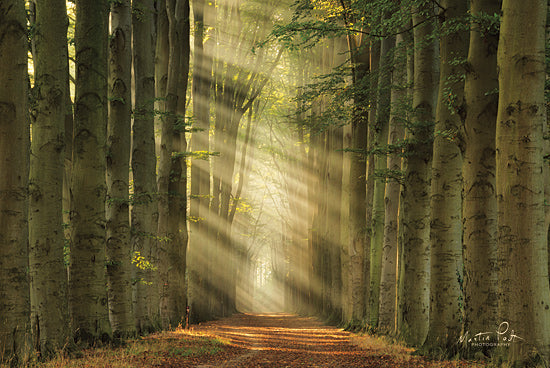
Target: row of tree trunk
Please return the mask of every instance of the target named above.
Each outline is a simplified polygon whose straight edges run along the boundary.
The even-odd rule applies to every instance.
[[[329,319],[397,336],[427,352],[454,356],[459,350],[468,357],[480,350],[487,354],[496,344],[499,332],[517,335],[512,343],[498,349],[511,361],[525,362],[535,355],[548,359],[550,341],[544,328],[549,306],[547,231],[544,200],[546,174],[544,133],[546,108],[544,103],[546,2],[536,0],[523,5],[513,1],[483,0],[469,1],[447,0],[436,3],[429,1],[402,2],[401,6],[376,3],[390,15],[376,17],[380,23],[400,17],[398,29],[386,29],[387,36],[369,37],[370,28],[358,30],[352,3],[341,2],[338,15],[349,25],[347,60],[337,61],[339,38],[317,45],[311,57],[321,64],[313,73],[328,75],[337,65],[348,63],[352,72],[346,88],[352,91],[353,115],[345,127],[331,127],[329,122],[327,96],[313,100],[306,130],[309,137],[308,151],[299,153],[302,170],[308,173],[308,194],[289,193],[289,198],[307,197],[308,211],[292,210],[293,215],[306,214],[309,244],[301,244],[300,228],[293,231],[286,297],[291,309],[312,311]],[[488,332],[492,344],[476,345],[471,338],[476,334]],[[305,277],[292,270],[310,270]],[[306,121],[302,112],[298,120]]]
[[[262,14],[261,21],[251,21],[251,13],[243,13],[242,3],[193,1],[193,15],[188,0],[79,0],[68,8],[64,0],[11,1],[1,3],[1,78],[1,142],[2,158],[0,262],[0,296],[0,362],[25,362],[35,349],[43,358],[76,344],[90,345],[184,324],[190,306],[192,323],[235,313],[238,271],[249,256],[243,245],[232,242],[232,226],[244,187],[253,132],[251,124],[259,96],[282,55],[282,49],[252,48],[267,36],[276,8],[272,2],[261,3],[255,14]],[[237,174],[235,167],[239,127],[246,112],[250,114]],[[27,29],[31,36],[32,68],[29,74]],[[74,59],[67,35],[74,29]],[[190,178],[190,215],[187,219],[188,178]],[[191,33],[194,37],[191,61]],[[74,76],[69,72],[74,61]]]
[[[2,2],[2,33],[10,36],[2,38],[2,85],[12,85],[1,98],[5,114],[1,147],[4,152],[1,214],[3,227],[1,261],[2,274],[1,293],[6,296],[0,308],[0,358],[4,362],[25,362],[35,348],[44,358],[77,342],[88,345],[177,325],[185,319],[186,187],[184,117],[189,63],[189,1],[116,1],[77,1],[74,26],[75,68],[73,105],[69,85],[68,23],[66,1],[37,0],[31,4],[33,74],[30,90],[27,68],[27,21],[24,1]],[[155,117],[161,124],[161,156],[157,183],[154,126]],[[157,32],[158,42],[153,37],[155,31],[163,28],[168,32]],[[155,100],[159,101],[156,112],[153,106]]]

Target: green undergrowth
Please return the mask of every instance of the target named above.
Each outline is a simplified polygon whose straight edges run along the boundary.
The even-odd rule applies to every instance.
[[[91,368],[98,367],[129,368],[159,366],[169,364],[170,362],[192,360],[207,356],[213,356],[224,351],[229,342],[219,338],[191,331],[181,330],[170,331],[153,334],[148,336],[129,340],[121,344],[80,350],[70,353],[60,353],[55,357],[45,362],[40,362],[37,356],[33,361],[25,366],[31,368]],[[0,368],[8,367],[0,363]]]

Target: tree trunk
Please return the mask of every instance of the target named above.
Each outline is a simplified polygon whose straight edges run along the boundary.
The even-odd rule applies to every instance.
[[[453,357],[457,351],[457,342],[460,332],[462,315],[461,306],[462,294],[460,281],[463,273],[462,245],[462,154],[460,145],[461,139],[459,132],[462,126],[464,117],[464,82],[460,77],[464,72],[462,66],[455,61],[465,59],[468,39],[463,31],[452,31],[448,29],[466,16],[466,0],[445,0],[440,3],[446,10],[440,14],[442,34],[440,38],[440,70],[438,99],[436,113],[431,191],[431,237],[430,326],[424,347],[429,350],[434,350]]]
[[[153,0],[134,0],[132,17],[133,27],[133,59],[135,86],[135,100],[131,162],[133,182],[133,198],[131,212],[132,227],[131,236],[133,253],[132,260],[135,266],[134,274],[136,282],[134,290],[136,328],[138,333],[145,333],[153,331],[158,327],[159,319],[159,299],[158,254],[156,237],[158,222],[157,190],[156,181],[156,163],[154,125],[155,74],[154,59],[154,16],[155,12]]]
[[[486,34],[477,22],[472,21],[471,26],[467,71],[465,81],[465,92],[466,116],[463,135],[465,148],[462,171],[463,179],[463,214],[464,279],[464,318],[462,334],[483,332],[489,326],[497,326],[497,279],[496,218],[495,137],[498,102],[498,80],[496,61],[498,41],[498,30]],[[494,14],[500,11],[501,0],[472,0],[470,4],[470,12],[473,17],[483,14]],[[466,349],[472,348],[466,345]]]
[[[403,193],[403,242],[404,246],[403,259],[403,294],[399,301],[403,304],[400,308],[401,316],[400,334],[407,343],[413,345],[421,345],[424,341],[429,327],[429,302],[430,298],[429,287],[430,277],[430,210],[429,201],[432,152],[432,139],[435,103],[436,101],[435,44],[427,39],[433,30],[433,2],[424,0],[421,5],[415,6],[412,14],[415,51],[414,56],[413,116],[407,143],[407,157]]]
[[[162,239],[159,246],[159,258],[161,290],[160,297],[160,311],[163,328],[175,327],[183,322],[187,303],[185,287],[185,265],[187,241],[186,214],[186,163],[184,157],[185,145],[185,118],[181,105],[185,106],[186,96],[184,92],[187,88],[181,85],[180,75],[187,76],[189,64],[189,2],[182,0],[167,0],[165,11],[168,18],[169,60],[165,95],[165,108],[162,122],[161,145],[158,182],[159,192],[159,213],[158,234]]]
[[[129,0],[122,0],[111,4],[110,64],[109,77],[109,109],[107,153],[107,201],[106,205],[107,233],[106,247],[107,251],[107,275],[109,298],[109,310],[111,324],[115,338],[135,335],[135,330],[132,306],[131,281],[131,263],[129,204],[129,169],[131,142],[130,142],[132,105],[131,98],[131,23],[130,4]]]
[[[351,197],[350,186],[350,171],[351,159],[350,154],[343,154],[342,170],[343,176],[342,180],[341,227],[341,261],[342,297],[341,302],[343,309],[343,322],[348,322],[352,320],[350,284],[350,261],[349,250],[350,238],[349,225],[350,201]],[[343,150],[351,149],[351,127],[348,125],[343,128]]]
[[[381,42],[377,40],[370,42],[370,72],[368,77],[370,90],[369,94],[368,107],[367,152],[365,156],[366,170],[366,195],[365,203],[366,221],[365,225],[366,243],[364,258],[364,276],[365,292],[364,296],[365,300],[365,311],[366,323],[369,323],[370,314],[371,282],[371,266],[379,267],[370,263],[375,263],[379,257],[371,254],[371,246],[373,234],[372,230],[375,181],[375,155],[373,150],[376,132],[377,111],[379,98],[378,94],[378,90],[380,70],[380,60]]]
[[[331,263],[331,274],[330,297],[333,315],[332,318],[335,322],[340,322],[342,318],[342,253],[341,233],[342,221],[342,200],[343,160],[343,127],[331,128],[329,137],[332,149],[329,153],[329,198],[329,210],[328,227],[332,228],[330,234],[329,243],[330,247],[328,256]]]
[[[211,57],[205,53],[204,41],[206,28],[205,21],[205,0],[193,0],[194,25],[194,32],[193,110],[197,129],[192,134],[192,148],[197,156],[192,156],[191,177],[189,262],[190,271],[189,290],[192,321],[196,323],[211,319],[209,304],[209,292],[208,277],[210,264],[208,254],[213,254],[215,250],[207,248],[211,241],[208,237],[208,220],[210,189],[209,147],[210,109],[210,93],[212,66]]]
[[[403,141],[406,116],[404,114],[407,99],[405,86],[406,82],[406,46],[402,35],[398,35],[396,39],[393,63],[391,99],[391,112],[389,122],[389,133],[387,142],[390,147],[390,152],[387,158],[387,167],[394,176],[387,179],[385,187],[385,198],[384,227],[380,286],[378,327],[384,332],[391,333],[395,332],[396,292],[397,273],[396,275],[398,240],[398,222],[400,187],[401,163],[401,151],[397,146]]]
[[[105,249],[106,152],[107,100],[107,50],[108,28],[108,8],[106,0],[78,0],[76,4],[76,20],[75,37],[76,59],[75,123],[72,186],[71,235],[72,241],[70,253],[70,309],[76,340],[91,344],[99,340],[109,340],[111,336],[111,328],[109,323],[105,271],[106,254]]]
[[[349,246],[350,274],[349,279],[350,287],[351,321],[352,325],[360,322],[365,317],[365,288],[364,268],[366,245],[366,173],[365,152],[367,148],[367,139],[368,113],[366,109],[368,98],[358,94],[354,99],[354,115],[351,126],[351,139],[350,168],[349,173],[350,199],[349,222],[350,241]],[[350,50],[355,69],[354,74],[354,83],[357,83],[368,76],[369,66],[369,54],[367,50],[358,50],[354,39],[350,37]]]
[[[508,349],[508,360],[514,364],[525,364],[533,348],[547,360],[550,350],[550,293],[548,286],[548,255],[545,222],[543,160],[543,134],[546,121],[546,109],[544,97],[545,71],[545,30],[547,11],[547,2],[542,0],[523,2],[503,0],[501,25],[497,59],[499,74],[499,99],[496,138],[497,206],[498,246],[499,314],[500,320],[509,323],[509,329],[524,340],[515,340]]]
[[[38,341],[37,349],[43,357],[48,357],[65,347],[70,338],[68,304],[68,284],[66,268],[64,262],[64,247],[63,214],[62,203],[65,153],[64,149],[65,141],[64,137],[66,112],[68,73],[68,61],[66,4],[64,0],[51,1],[37,0],[36,5],[36,25],[40,31],[34,38],[35,49],[34,60],[35,75],[33,121],[30,168],[29,243],[29,264],[31,283],[32,324]]]
[[[0,122],[0,172],[0,248],[0,362],[5,363],[11,362],[24,364],[30,356],[30,339],[29,318],[30,312],[29,279],[27,272],[28,262],[28,233],[27,210],[28,202],[29,136],[27,55],[28,51],[25,7],[22,1],[8,0],[0,3],[0,13],[3,17],[0,26],[0,66]]]
[[[386,179],[379,176],[384,173],[387,166],[387,155],[383,153],[376,153],[374,159],[374,177],[373,200],[371,228],[370,271],[369,316],[368,324],[374,327],[378,326],[379,312],[379,304],[384,234],[385,206],[385,185]],[[395,45],[395,37],[388,37],[381,41],[380,54],[380,63],[378,79],[378,90],[377,112],[376,121],[373,127],[374,131],[374,141],[370,149],[384,149],[388,141],[391,94],[391,78],[392,50]]]

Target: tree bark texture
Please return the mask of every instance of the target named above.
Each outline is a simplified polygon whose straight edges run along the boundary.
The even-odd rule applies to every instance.
[[[380,61],[377,93],[378,91],[377,111],[376,121],[374,127],[374,141],[371,146],[371,149],[381,149],[381,152],[374,155],[374,179],[372,217],[371,225],[370,274],[369,315],[369,325],[376,327],[378,326],[380,289],[384,232],[385,208],[385,195],[386,179],[380,177],[387,168],[387,155],[383,153],[388,140],[389,128],[391,93],[391,72],[390,68],[392,61],[393,49],[395,45],[395,37],[388,37],[381,41],[380,52]]]
[[[105,244],[106,158],[107,99],[107,73],[108,6],[106,0],[79,0],[76,4],[76,24],[75,35],[76,63],[75,120],[71,209],[71,233],[69,298],[72,323],[72,327],[76,335],[76,340],[91,344],[99,340],[109,340],[111,336],[111,328],[109,323],[105,268]]]
[[[498,101],[498,78],[496,65],[498,38],[497,30],[487,33],[478,22],[472,21],[465,84],[465,100],[466,116],[463,135],[464,143],[464,157],[462,170],[463,180],[463,206],[464,288],[464,312],[463,335],[468,332],[483,331],[489,327],[497,325],[497,251],[496,247],[497,227],[495,160],[495,138]],[[470,4],[470,13],[474,16],[485,14],[495,14],[500,10],[501,0],[472,0]]]
[[[0,194],[0,358],[5,362],[24,363],[30,356],[30,330],[29,325],[30,305],[28,267],[28,228],[27,211],[28,201],[29,137],[27,55],[28,49],[25,7],[23,1],[9,0],[0,3],[0,66],[0,118]]]
[[[32,322],[38,343],[36,347],[42,356],[47,357],[64,348],[71,336],[69,329],[67,270],[64,261],[65,237],[63,227],[63,210],[62,205],[65,156],[65,131],[68,73],[67,24],[65,0],[37,0],[36,5],[36,27],[40,30],[33,39],[35,47],[34,61],[35,75],[34,93],[35,101],[33,114],[29,191],[30,196],[29,213],[29,265],[31,281],[31,290]]]
[[[507,322],[516,335],[524,339],[508,347],[508,360],[514,364],[526,362],[533,348],[547,360],[550,353],[550,332],[547,327],[550,323],[550,291],[548,287],[548,269],[547,230],[545,226],[543,161],[543,134],[546,121],[546,108],[544,98],[545,68],[545,30],[547,10],[547,2],[543,0],[522,2],[502,0],[502,19],[497,59],[499,74],[499,99],[496,136],[496,147],[497,199],[499,307],[499,319]]]
[[[430,182],[432,154],[432,138],[437,86],[437,75],[435,71],[435,43],[428,39],[433,29],[433,2],[424,0],[420,5],[414,6],[412,14],[415,51],[414,56],[413,113],[406,151],[406,168],[402,195],[403,211],[403,294],[399,300],[402,304],[400,308],[402,323],[399,327],[399,333],[408,344],[419,345],[423,343],[428,330],[429,320],[430,248]]]
[[[445,0],[440,3],[446,10],[440,14],[441,25],[440,46],[440,71],[434,140],[431,189],[431,237],[430,324],[425,349],[442,351],[449,356],[455,356],[462,320],[461,308],[462,300],[461,281],[463,277],[462,242],[462,157],[460,132],[464,117],[464,83],[461,75],[465,72],[457,61],[464,60],[467,55],[468,34],[461,31],[453,31],[449,28],[465,17],[467,9],[465,0]]]
[[[134,287],[134,296],[135,306],[134,310],[137,332],[144,333],[152,331],[158,327],[159,319],[159,292],[157,234],[158,218],[156,175],[156,160],[154,126],[155,75],[154,56],[155,45],[154,32],[154,18],[155,12],[153,0],[134,0],[132,5],[133,59],[135,86],[135,105],[134,110],[131,164],[133,183],[133,197],[131,212],[131,230],[133,274],[136,283]]]
[[[403,142],[405,125],[405,106],[407,102],[406,89],[406,46],[402,35],[397,35],[393,57],[394,66],[392,72],[390,103],[391,108],[389,122],[389,131],[388,138],[389,154],[387,158],[387,167],[396,177],[388,178],[385,186],[385,195],[384,202],[385,206],[384,219],[382,259],[380,282],[379,311],[378,326],[381,330],[391,334],[395,332],[396,302],[398,231],[399,200],[401,183],[400,176],[402,165],[401,150],[397,147]]]

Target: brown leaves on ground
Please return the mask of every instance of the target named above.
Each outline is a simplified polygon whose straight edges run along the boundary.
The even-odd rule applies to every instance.
[[[356,335],[338,328],[324,325],[315,318],[301,317],[288,314],[239,314],[232,317],[195,326],[188,330],[164,332],[129,342],[123,347],[112,349],[104,348],[84,351],[81,357],[69,359],[63,356],[40,367],[111,367],[115,368],[144,367],[160,367],[164,368],[197,367],[201,368],[224,367],[253,367],[270,368],[301,367],[370,367],[383,368],[387,367],[436,368],[471,368],[483,366],[465,361],[430,361],[425,358],[411,355],[412,349],[389,343],[384,338]]]
[[[410,355],[413,350],[402,346],[387,343],[384,339],[370,336],[361,336],[350,333],[338,328],[324,325],[316,319],[286,314],[239,314],[232,317],[194,327],[192,331],[218,337],[229,342],[231,347],[241,349],[242,354],[226,357],[218,354],[205,359],[199,367],[260,367],[264,368],[303,367],[425,367],[441,368],[462,367],[476,367],[475,363],[463,361],[429,361],[424,358]]]

